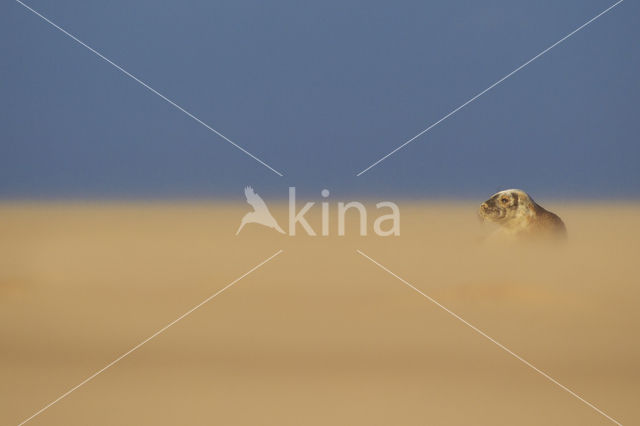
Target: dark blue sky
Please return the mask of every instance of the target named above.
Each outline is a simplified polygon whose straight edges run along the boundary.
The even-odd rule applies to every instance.
[[[326,187],[334,194],[395,195],[405,197],[482,197],[504,187],[521,187],[536,196],[640,198],[640,48],[639,4],[626,1],[407,147],[359,178],[355,174],[615,2],[599,0],[553,1],[322,1],[131,1],[29,0],[25,2],[286,175],[278,177],[15,2],[5,0],[0,7],[0,198],[83,198],[241,197],[243,185],[252,184],[261,194],[285,196],[290,184],[311,195]]]

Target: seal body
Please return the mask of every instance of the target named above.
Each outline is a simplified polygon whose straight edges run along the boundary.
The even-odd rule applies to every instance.
[[[567,234],[565,225],[560,217],[537,204],[526,192],[516,189],[509,189],[497,193],[493,195],[481,205],[478,213],[481,219],[496,223],[501,227],[501,232],[518,239],[566,239]]]

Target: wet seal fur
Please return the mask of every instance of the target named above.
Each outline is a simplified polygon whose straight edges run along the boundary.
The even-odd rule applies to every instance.
[[[481,204],[478,213],[481,219],[498,224],[501,228],[499,232],[504,235],[518,239],[551,239],[564,240],[567,236],[566,226],[560,217],[537,204],[526,192],[516,189],[509,189],[497,193]]]

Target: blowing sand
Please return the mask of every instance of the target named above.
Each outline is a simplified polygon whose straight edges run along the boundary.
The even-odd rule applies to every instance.
[[[487,246],[480,243],[487,230],[477,222],[473,203],[402,204],[401,237],[291,237],[251,224],[234,236],[247,205],[197,204],[6,204],[0,205],[0,424],[17,424],[281,248],[283,253],[28,423],[35,425],[214,425],[515,425],[604,425],[613,423],[355,252],[360,249],[623,424],[640,424],[640,327],[638,257],[640,244],[639,205],[570,204],[547,206],[566,220],[570,243],[557,248]],[[270,206],[274,215],[286,229],[286,207]],[[357,231],[356,218],[346,231]]]

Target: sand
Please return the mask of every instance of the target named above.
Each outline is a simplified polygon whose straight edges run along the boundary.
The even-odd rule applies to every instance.
[[[246,204],[168,203],[0,203],[0,424],[17,424],[279,250],[281,254],[30,421],[34,425],[212,425],[426,425],[598,425],[612,422],[356,252],[360,250],[623,424],[640,423],[640,325],[638,263],[640,205],[592,203],[548,205],[567,222],[571,241],[562,248],[488,246],[480,242],[489,230],[477,221],[473,203],[401,203],[401,237],[291,237],[251,224],[234,237]],[[271,207],[275,217],[286,227],[286,206]],[[346,232],[358,230],[354,221]],[[317,213],[312,222],[319,229]]]

